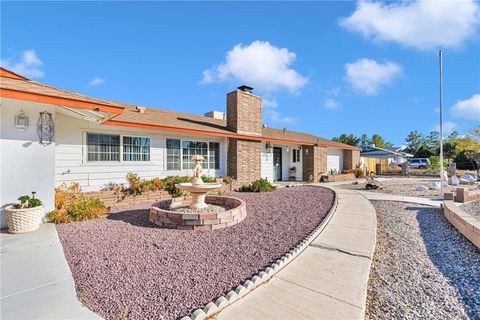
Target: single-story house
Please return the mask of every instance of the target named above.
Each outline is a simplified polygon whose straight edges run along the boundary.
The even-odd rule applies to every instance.
[[[404,152],[402,147],[382,148],[377,147],[373,146],[363,147],[360,156],[366,158],[387,159],[389,165],[397,165],[402,163],[406,161],[414,155]]]
[[[96,191],[110,183],[126,183],[126,172],[133,172],[144,178],[162,177],[174,175],[191,175],[192,155],[201,154],[206,158],[204,173],[213,176],[232,176],[242,184],[261,178],[271,180],[307,180],[312,176],[316,181],[321,174],[333,169],[340,171],[357,167],[360,160],[360,149],[309,134],[265,127],[262,123],[262,97],[252,94],[252,87],[242,86],[226,95],[226,112],[208,112],[202,116],[152,108],[148,108],[89,97],[31,80],[3,68],[0,75],[0,152],[0,204],[2,208],[16,201],[19,196],[36,191],[37,197],[43,200],[47,212],[53,208],[55,187],[63,183],[78,182],[83,191]],[[2,228],[5,223],[2,214]]]

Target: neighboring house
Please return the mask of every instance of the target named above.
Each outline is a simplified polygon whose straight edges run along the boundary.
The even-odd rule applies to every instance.
[[[288,180],[291,175],[290,168],[295,166],[294,176],[296,180],[318,179],[320,174],[332,169],[340,171],[358,166],[360,157],[360,149],[307,134],[262,126],[262,98],[251,93],[252,88],[243,86],[227,94],[226,112],[210,112],[203,116],[182,113],[152,108],[147,108],[94,98],[60,89],[28,79],[2,68],[0,82],[1,87],[0,138],[0,203],[2,207],[17,200],[18,196],[35,191],[44,202],[47,211],[53,208],[54,188],[63,183],[78,182],[83,191],[99,190],[109,182],[124,183],[127,172],[135,172],[143,178],[164,177],[174,175],[190,175],[193,164],[191,157],[197,153],[206,157],[204,173],[213,176],[233,176],[240,183],[246,183],[261,178],[271,180]],[[43,140],[41,144],[38,129],[38,123],[43,124]],[[43,112],[44,120],[40,122],[40,112]]]
[[[401,150],[403,150],[403,147],[382,148],[371,146],[369,146],[362,149],[361,153],[361,157],[368,158],[387,159],[389,165],[396,165],[400,164],[404,162],[410,158],[414,156]]]

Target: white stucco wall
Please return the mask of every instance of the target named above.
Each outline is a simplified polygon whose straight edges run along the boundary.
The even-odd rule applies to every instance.
[[[220,142],[220,170],[204,170],[204,175],[217,176],[226,176],[226,138],[193,135],[161,131],[103,125],[57,113],[57,138],[55,164],[55,184],[78,182],[83,191],[92,191],[100,189],[110,182],[117,183],[126,183],[126,176],[128,172],[135,172],[142,178],[165,177],[175,175],[192,175],[192,170],[167,171],[165,146],[167,138],[215,142]],[[87,132],[96,133],[133,135],[151,138],[150,162],[87,162],[86,157],[86,150],[85,141]]]
[[[0,103],[0,182],[0,205],[2,209],[1,218],[1,228],[7,227],[3,212],[3,208],[17,201],[18,196],[31,195],[32,190],[37,192],[37,198],[41,199],[47,212],[53,209],[54,205],[55,171],[55,140],[49,146],[40,145],[36,127],[40,112],[45,111],[50,112],[55,118],[55,107],[50,105],[1,98]],[[23,132],[17,130],[14,123],[14,118],[22,108],[29,118],[29,127]]]
[[[266,143],[262,141],[261,158],[261,177],[266,179],[271,182],[273,181],[273,153],[267,153],[266,148],[265,149]]]

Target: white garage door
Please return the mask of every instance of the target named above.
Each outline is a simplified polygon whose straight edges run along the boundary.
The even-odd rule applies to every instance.
[[[335,149],[327,149],[327,169],[330,173],[330,170],[335,170],[340,173],[343,169],[343,150]]]

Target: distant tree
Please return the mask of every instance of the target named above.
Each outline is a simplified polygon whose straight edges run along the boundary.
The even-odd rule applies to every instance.
[[[373,134],[370,140],[371,140],[371,143],[380,148],[389,148],[393,146],[393,144],[389,142],[385,142],[384,138],[377,134]]]
[[[359,146],[363,148],[367,147],[371,145],[371,141],[370,140],[366,134],[362,134],[362,137],[361,135]]]
[[[414,154],[414,157],[417,158],[428,158],[434,155],[426,146],[420,146]]]
[[[338,137],[335,137],[331,139],[334,141],[339,142],[353,146],[358,146],[360,140],[361,139],[352,134],[346,135],[348,134],[342,134]]]
[[[406,149],[407,152],[414,154],[420,147],[425,145],[425,140],[424,136],[416,131],[411,131],[405,140],[407,148]]]
[[[479,169],[480,165],[480,127],[473,130],[471,135],[467,135],[463,137],[456,140],[456,150],[459,154],[455,157],[455,161],[459,169]]]
[[[444,158],[446,158],[450,163],[450,160],[454,158],[457,154],[458,153],[456,149],[456,140],[454,139],[448,139],[450,140],[446,140],[443,144],[443,152]],[[438,154],[440,153],[438,149]]]
[[[425,145],[432,153],[436,153],[436,155],[438,155],[437,150],[439,150],[439,142],[440,144],[439,138],[440,136],[439,131],[431,131],[425,140]]]

